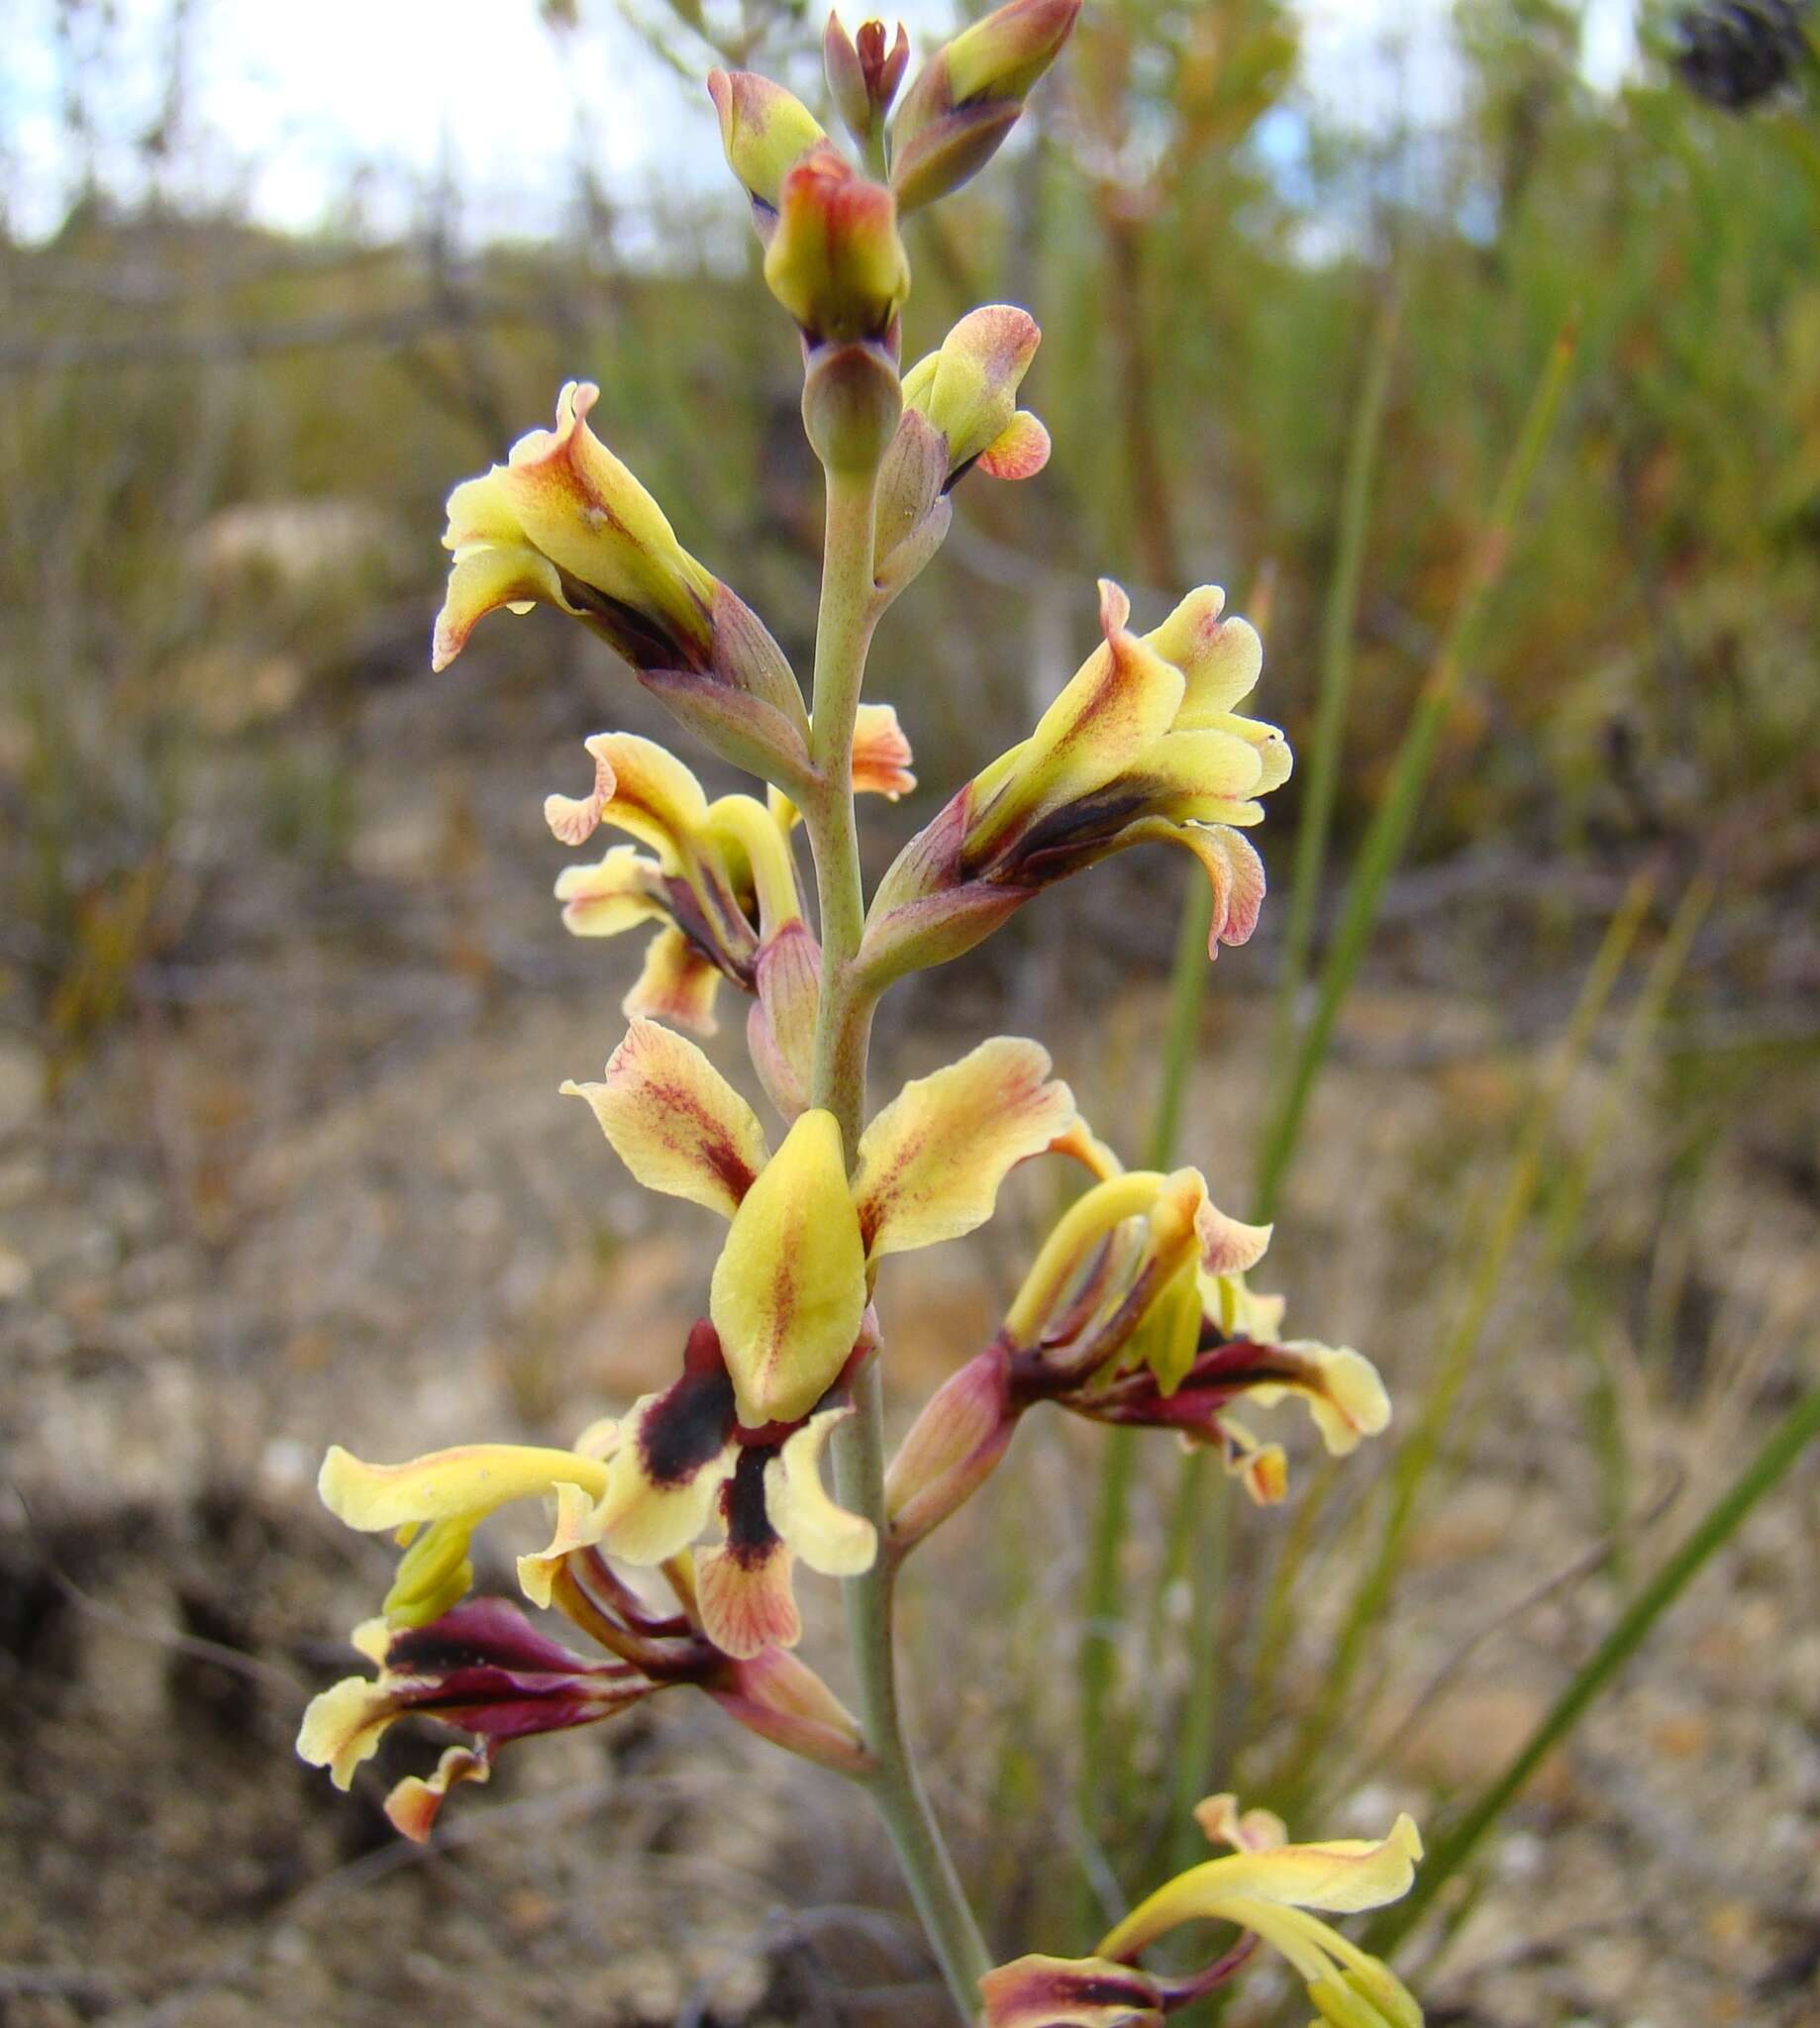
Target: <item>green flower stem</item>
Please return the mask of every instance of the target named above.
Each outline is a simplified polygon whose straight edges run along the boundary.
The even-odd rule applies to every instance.
[[[852,781],[852,746],[867,652],[876,618],[873,542],[875,473],[829,472],[823,579],[815,656],[811,753],[816,780],[802,807],[816,866],[821,915],[823,974],[811,1102],[836,1114],[851,1161],[863,1121],[872,996],[859,978],[856,962],[863,926],[863,901]],[[873,1523],[882,1549],[871,1570],[846,1581],[844,1594],[860,1723],[873,1766],[862,1777],[891,1837],[911,1895],[961,2019],[970,2022],[978,2012],[977,1982],[992,1963],[929,1806],[900,1719],[895,1669],[893,1562],[882,1551],[885,1534],[882,1388],[875,1356],[866,1362],[853,1387],[855,1410],[834,1437],[835,1479],[841,1502]]]
[[[1705,1563],[1736,1533],[1753,1508],[1767,1495],[1820,1432],[1820,1387],[1808,1391],[1778,1424],[1753,1460],[1630,1605],[1508,1764],[1460,1820],[1436,1840],[1407,1898],[1380,1917],[1365,1938],[1366,1949],[1386,1956],[1415,1926],[1450,1879],[1463,1867],[1550,1751],[1565,1738]]]
[[[803,809],[815,862],[821,918],[823,977],[813,1076],[813,1103],[837,1114],[851,1162],[863,1121],[869,1004],[857,979],[855,962],[862,933],[864,908],[851,773],[855,726],[876,610],[873,588],[875,472],[829,472],[824,566],[816,642],[810,758],[816,780]]]

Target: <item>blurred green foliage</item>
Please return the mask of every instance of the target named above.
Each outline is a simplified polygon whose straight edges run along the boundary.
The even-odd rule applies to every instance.
[[[1417,853],[1503,844],[1554,862],[1735,827],[1771,881],[1813,870],[1798,844],[1818,800],[1814,646],[1820,615],[1820,199],[1789,113],[1726,119],[1656,69],[1609,97],[1576,72],[1577,14],[1552,0],[1463,7],[1459,102],[1341,126],[1298,86],[1291,11],[1260,0],[1129,0],[1095,9],[1036,146],[918,229],[908,354],[928,348],[970,299],[1028,299],[1048,333],[1030,391],[1058,444],[1050,473],[1018,497],[977,479],[918,624],[880,643],[878,688],[902,704],[931,792],[1019,726],[1079,652],[1097,569],[1154,589],[1212,575],[1242,591],[1267,562],[1277,575],[1266,704],[1297,735],[1308,712],[1345,444],[1374,311],[1394,272],[1407,296],[1365,561],[1355,713],[1340,799],[1341,846],[1372,803],[1545,348],[1570,311],[1583,321],[1578,383],[1445,743]],[[171,933],[176,876],[207,878],[184,821],[220,780],[210,757],[278,739],[344,684],[429,681],[419,644],[437,593],[440,494],[546,415],[562,376],[598,377],[605,429],[698,548],[804,653],[818,503],[794,419],[795,359],[764,305],[734,203],[672,192],[661,214],[629,222],[582,179],[571,241],[454,252],[452,219],[432,206],[412,243],[286,242],[226,219],[82,203],[49,244],[0,249],[10,303],[0,443],[0,788],[10,813],[4,878],[10,962],[43,1007],[132,919],[147,940]],[[62,1002],[77,1028],[120,996],[87,988]],[[547,617],[514,638],[528,664],[550,654]],[[335,838],[289,810],[273,844]]]

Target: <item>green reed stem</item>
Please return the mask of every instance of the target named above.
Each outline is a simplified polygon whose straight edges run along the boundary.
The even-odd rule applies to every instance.
[[[1374,326],[1347,455],[1334,564],[1325,606],[1316,710],[1302,779],[1301,799],[1271,1035],[1272,1063],[1279,1068],[1288,1061],[1307,972],[1322,875],[1337,795],[1340,762],[1353,671],[1353,653],[1365,544],[1401,304],[1400,287],[1388,290]]]
[[[1496,1209],[1475,1261],[1459,1316],[1442,1349],[1434,1379],[1413,1430],[1398,1448],[1389,1472],[1388,1506],[1371,1560],[1352,1595],[1316,1701],[1295,1736],[1287,1762],[1289,1794],[1298,1801],[1306,1795],[1322,1743],[1333,1734],[1369,1641],[1378,1629],[1401,1568],[1403,1549],[1419,1495],[1440,1453],[1441,1443],[1468,1375],[1511,1253],[1527,1225],[1542,1172],[1543,1156],[1567,1085],[1579,1066],[1656,890],[1657,872],[1651,867],[1635,877],[1603,937],[1549,1073],[1540,1083],[1526,1111]]]
[[[1228,1485],[1217,1458],[1203,1449],[1182,1459],[1177,1499],[1188,1516],[1188,1578],[1190,1598],[1188,1679],[1178,1718],[1170,1785],[1170,1873],[1183,1871],[1204,1856],[1206,1841],[1191,1812],[1208,1791],[1219,1716],[1220,1667],[1227,1568],[1230,1559]]]
[[[817,779],[801,806],[817,869],[824,965],[811,1102],[836,1113],[851,1160],[863,1122],[870,1002],[855,971],[864,909],[851,775],[854,728],[876,609],[873,593],[875,474],[829,473],[823,577],[815,659],[811,757]],[[873,1766],[861,1778],[889,1832],[909,1890],[961,2021],[972,2022],[978,2013],[977,1981],[992,1962],[933,1815],[901,1722],[894,1639],[894,1565],[881,1554],[868,1572],[845,1580],[844,1598],[860,1723]],[[854,1411],[833,1438],[835,1476],[840,1500],[885,1535],[882,1386],[875,1355],[854,1380]]]
[[[1407,1937],[1451,1879],[1468,1860],[1551,1750],[1563,1741],[1703,1566],[1738,1530],[1753,1509],[1773,1487],[1820,1431],[1820,1387],[1809,1390],[1783,1418],[1742,1473],[1705,1514],[1578,1671],[1521,1748],[1461,1818],[1435,1841],[1409,1896],[1379,1917],[1365,1938],[1366,1949],[1385,1956]]]
[[[1436,747],[1467,662],[1476,648],[1492,592],[1505,574],[1518,520],[1564,396],[1578,339],[1572,322],[1557,339],[1539,382],[1474,556],[1470,571],[1394,760],[1389,785],[1365,834],[1308,1025],[1298,1039],[1265,1132],[1260,1159],[1255,1217],[1263,1223],[1271,1219],[1296,1145],[1312,1088],[1327,1055],[1337,1017],[1368,944],[1386,885],[1406,844],[1430,773]]]

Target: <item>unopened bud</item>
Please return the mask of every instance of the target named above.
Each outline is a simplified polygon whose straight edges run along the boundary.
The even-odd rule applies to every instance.
[[[889,189],[858,174],[831,146],[820,146],[793,166],[783,179],[777,223],[765,256],[764,274],[773,294],[796,321],[811,345],[869,340],[895,345],[897,315],[910,286],[908,262],[897,231],[896,208]]]
[[[826,141],[825,132],[806,107],[789,90],[754,72],[713,70],[707,85],[718,112],[724,151],[729,164],[751,198],[760,236],[767,239],[774,222],[786,173],[804,154]]]
[[[999,148],[1021,114],[1027,94],[1054,61],[1074,26],[1081,0],[1011,0],[935,52],[912,84],[892,123],[892,186],[904,213],[948,194],[976,173]]]
[[[770,1100],[784,1118],[792,1121],[809,1106],[819,995],[820,955],[816,940],[805,923],[797,919],[760,946],[756,966],[757,999],[748,1018],[748,1039],[753,1063]]]
[[[901,393],[896,364],[882,345],[872,343],[819,346],[811,351],[806,367],[802,406],[806,435],[819,459],[830,471],[868,472],[876,470],[897,427],[901,413]]]
[[[884,23],[872,19],[862,24],[856,39],[850,37],[836,14],[831,13],[823,41],[824,63],[830,90],[848,128],[862,147],[869,142],[897,92],[909,59],[909,42],[902,24],[898,24],[895,43],[888,44]]]

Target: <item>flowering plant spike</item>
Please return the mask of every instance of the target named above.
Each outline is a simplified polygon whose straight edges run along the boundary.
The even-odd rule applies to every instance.
[[[758,779],[714,790],[662,744],[616,730],[585,739],[587,772],[546,800],[547,825],[574,859],[555,880],[564,928],[582,938],[649,937],[600,1078],[567,1082],[608,1145],[575,1149],[721,1222],[680,1346],[652,1348],[646,1392],[600,1404],[571,1445],[485,1439],[378,1465],[330,1448],[320,1497],[349,1528],[395,1541],[393,1577],[352,1640],[367,1667],[323,1689],[306,1711],[297,1750],[345,1788],[382,1757],[392,1823],[422,1840],[454,1788],[486,1781],[504,1746],[539,1733],[600,1724],[663,1691],[692,1688],[757,1737],[861,1783],[882,1813],[960,2017],[1000,2028],[1158,2023],[1235,1974],[1259,1938],[1288,1959],[1321,2018],[1355,2028],[1409,2028],[1421,2015],[1396,1977],[1317,1916],[1374,1907],[1406,1890],[1421,1845],[1406,1817],[1383,1840],[1289,1846],[1274,1818],[1214,1797],[1200,1821],[1233,1851],[1163,1886],[1080,1959],[1024,1956],[995,1967],[930,1810],[896,1712],[891,1593],[908,1552],[956,1514],[1005,1459],[1024,1415],[1046,1405],[1090,1424],[1156,1431],[1212,1451],[1261,1504],[1285,1498],[1287,1454],[1248,1419],[1293,1396],[1334,1458],[1386,1427],[1390,1405],[1374,1367],[1355,1350],[1282,1335],[1283,1301],[1250,1286],[1272,1235],[1223,1212],[1202,1168],[1129,1170],[1083,1118],[1041,1042],[997,1035],[868,1108],[868,1042],[877,999],[908,971],[964,954],[1043,890],[1136,847],[1169,843],[1195,854],[1214,892],[1209,956],[1252,935],[1265,888],[1253,833],[1291,766],[1283,735],[1241,710],[1263,671],[1259,634],[1205,586],[1145,627],[1116,583],[1099,584],[1097,642],[1028,735],[952,791],[864,897],[854,799],[914,791],[911,750],[893,707],[861,696],[873,629],[941,550],[962,481],[1038,475],[1051,441],[1020,397],[1041,344],[1036,321],[1014,304],[976,307],[904,372],[900,318],[911,284],[899,215],[939,200],[985,164],[1068,38],[1079,0],[1012,0],[934,52],[900,96],[910,51],[903,30],[830,19],[822,48],[834,107],[860,153],[852,160],[790,91],[749,71],[709,79],[727,160],[750,205],[767,285],[801,346],[804,428],[827,481],[823,576],[810,695],[758,618],[681,543],[663,509],[590,425],[632,426],[626,406],[587,381],[562,388],[555,420],[449,497],[450,578],[432,658],[443,668],[489,612],[549,606],[597,634],[715,755]],[[1034,1162],[1085,1181],[1025,1267],[989,1342],[957,1359],[884,1465],[880,1262],[983,1227],[1013,1169]],[[806,1659],[799,1569],[847,1586],[856,1709],[846,1709]],[[476,1593],[475,1538],[506,1507],[541,1507],[549,1533],[515,1562],[515,1598]],[[1242,1940],[1189,1976],[1146,1968],[1142,1953],[1171,1930],[1201,1920],[1233,1925]],[[702,1050],[730,993],[744,997],[753,1095]],[[415,1772],[399,1738],[425,1720],[457,1738]]]

